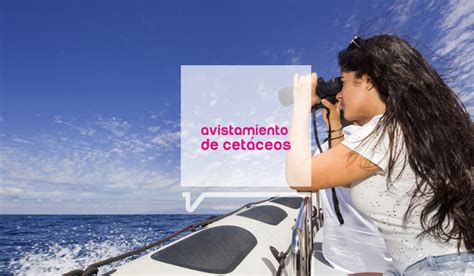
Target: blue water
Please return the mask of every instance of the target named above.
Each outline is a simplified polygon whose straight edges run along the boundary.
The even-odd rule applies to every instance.
[[[83,269],[90,264],[154,242],[190,224],[206,220],[211,215],[0,215],[0,275],[58,275],[74,269]],[[104,273],[123,263],[119,263],[100,268],[100,272]]]

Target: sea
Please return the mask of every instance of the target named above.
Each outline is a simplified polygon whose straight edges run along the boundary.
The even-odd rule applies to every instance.
[[[207,220],[211,215],[178,214],[174,215],[0,215],[0,275],[60,275],[75,269],[85,269],[88,265],[152,243],[177,231],[188,225]],[[108,272],[137,256],[119,262],[99,268],[99,274]],[[170,241],[176,240],[187,233],[184,233]],[[160,247],[151,249],[148,253]]]

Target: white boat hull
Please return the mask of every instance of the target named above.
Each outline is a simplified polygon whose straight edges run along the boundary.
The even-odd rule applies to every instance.
[[[144,256],[130,262],[118,268],[112,275],[206,275],[213,274],[220,275],[224,274],[241,275],[276,275],[279,264],[270,251],[270,245],[281,251],[286,251],[291,243],[291,234],[299,206],[294,201],[292,207],[272,201],[268,201],[244,209],[232,215],[217,221],[197,231]],[[231,243],[234,238],[230,232],[235,232],[243,242]],[[283,270],[281,275],[287,275],[286,271]]]

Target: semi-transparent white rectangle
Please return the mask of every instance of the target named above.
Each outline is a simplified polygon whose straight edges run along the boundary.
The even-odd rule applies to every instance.
[[[286,128],[289,132],[292,106],[282,106],[279,97],[279,92],[290,92],[294,74],[305,75],[311,73],[311,66],[181,66],[181,185],[189,187],[234,187],[238,186],[255,187],[287,186],[285,171],[285,161],[286,151],[282,149],[278,150],[278,145],[288,141],[288,135],[263,135],[261,129],[277,131]],[[223,128],[233,126],[235,131],[237,127],[247,127],[257,131],[257,135],[222,135]],[[203,135],[203,130],[216,130],[220,127],[221,135]],[[252,140],[256,149],[257,145],[274,145],[261,150],[250,150]],[[217,149],[203,150],[202,145],[209,139],[205,146],[217,145]],[[240,146],[225,150],[223,146],[236,144]],[[235,150],[243,145],[247,145],[246,150]]]

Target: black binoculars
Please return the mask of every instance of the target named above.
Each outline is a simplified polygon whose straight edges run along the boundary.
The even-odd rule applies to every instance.
[[[317,86],[316,93],[321,99],[325,99],[329,101],[333,104],[337,102],[336,96],[342,89],[342,82],[340,78],[340,77],[333,78],[327,81],[326,81],[321,77],[319,77],[317,82]],[[319,107],[323,105],[321,105],[316,106]]]

